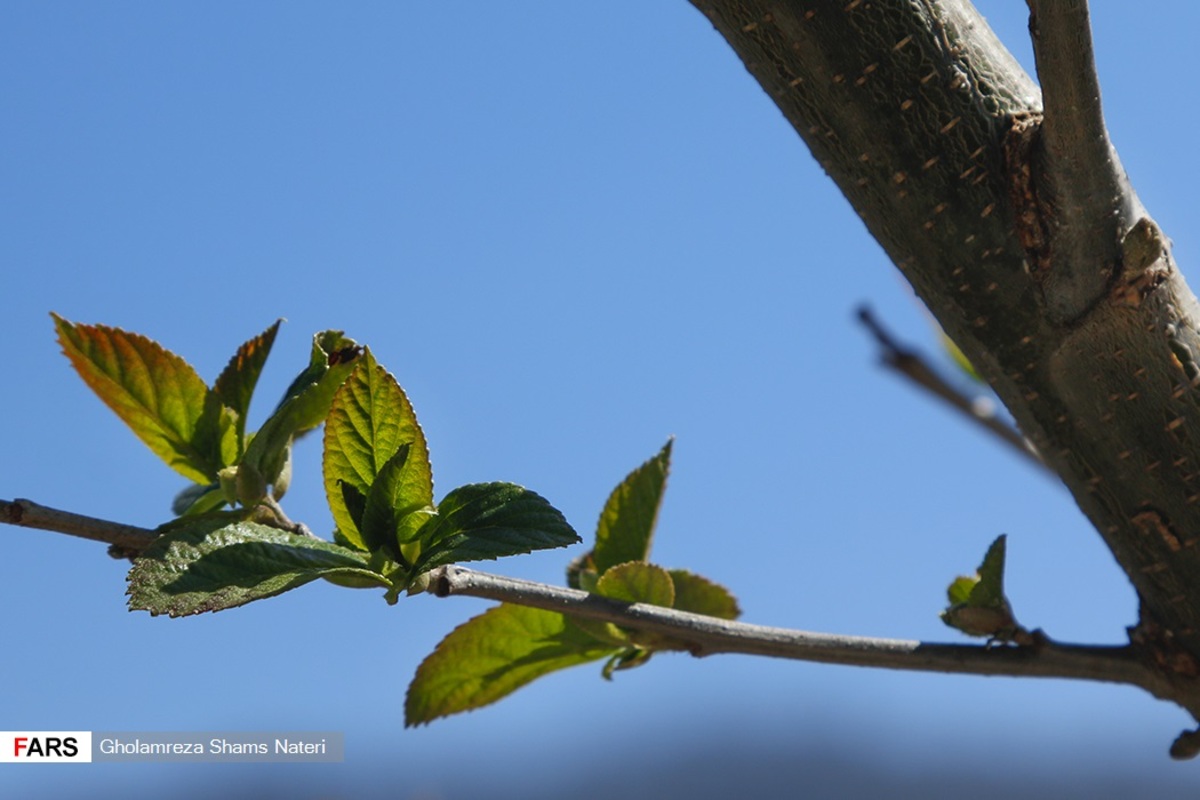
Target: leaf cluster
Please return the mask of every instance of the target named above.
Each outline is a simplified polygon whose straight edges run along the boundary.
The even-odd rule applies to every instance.
[[[194,484],[175,497],[176,518],[159,527],[156,541],[136,556],[127,581],[131,608],[175,616],[221,610],[279,594],[318,579],[346,587],[382,589],[387,602],[424,588],[431,570],[449,563],[499,558],[581,541],[559,511],[537,493],[510,483],[495,482],[458,486],[436,503],[428,445],[406,393],[368,349],[332,329],[315,335],[309,360],[257,432],[247,429],[248,408],[280,325],[279,321],[240,346],[211,387],[184,360],[146,337],[105,326],[76,324],[54,315],[62,349],[83,379],[153,452]],[[577,665],[603,660],[602,677],[646,664],[656,652],[688,650],[688,644],[669,635],[505,602],[465,622],[445,637],[419,667],[405,698],[406,724],[414,725],[491,704],[543,675]],[[671,440],[653,457],[629,473],[609,495],[598,520],[593,547],[568,565],[566,584],[621,604],[649,604],[733,621],[741,614],[734,596],[722,586],[686,570],[663,568],[649,558],[670,468]],[[954,580],[942,618],[952,628],[996,642],[1030,643],[1033,636],[1016,622],[1003,587],[1005,536],[995,540],[975,575]],[[294,440],[323,424],[323,485],[335,526],[331,542],[288,520],[280,505],[290,480]]]
[[[686,649],[684,643],[609,623],[583,619],[556,612],[503,603],[471,619],[450,633],[420,665],[406,696],[406,724],[416,725],[493,703],[545,674],[581,664],[605,660],[601,674],[610,679],[615,671],[644,665],[656,651]],[[659,453],[629,474],[611,493],[600,516],[593,549],[569,565],[567,584],[624,603],[644,603],[733,620],[741,614],[735,599],[724,587],[685,570],[669,570],[649,562],[649,554],[669,470],[671,446],[670,440]]]
[[[279,322],[242,345],[210,388],[183,359],[148,338],[106,326],[77,324],[54,316],[62,349],[82,378],[158,457],[195,484],[175,498],[176,519],[159,527],[159,538],[135,559],[129,578],[130,608],[178,616],[225,609],[281,593],[320,578],[348,588],[382,587],[390,604],[435,567],[452,562],[490,559],[572,544],[580,540],[560,512],[534,492],[507,482],[460,486],[435,503],[428,447],[410,402],[393,376],[377,364],[371,352],[335,330],[315,335],[309,363],[293,380],[279,404],[256,432],[247,431],[246,418],[253,393],[279,327]],[[289,521],[279,505],[290,480],[292,446],[296,438],[324,423],[324,484],[336,527],[332,543]]]

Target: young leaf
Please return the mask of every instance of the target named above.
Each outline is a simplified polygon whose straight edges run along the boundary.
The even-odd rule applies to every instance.
[[[597,572],[602,574],[612,566],[632,561],[643,561],[648,558],[655,526],[669,470],[672,440],[668,440],[659,453],[629,474],[611,493],[600,516],[592,558]]]
[[[364,349],[353,340],[345,336],[343,331],[335,330],[328,330],[314,335],[309,364],[292,382],[285,391],[280,406],[306,393],[312,385],[320,382],[329,370],[341,365],[348,365],[353,368]],[[324,415],[314,413],[306,422],[301,422],[302,430],[310,429],[321,423]]]
[[[425,724],[437,718],[482,707],[498,700],[547,673],[604,658],[613,654],[617,648],[599,643],[558,613],[503,603],[468,621],[451,632],[420,665],[407,693],[405,705],[406,726]]]
[[[645,603],[670,608],[675,606],[676,590],[670,573],[661,567],[644,562],[636,561],[617,565],[604,572],[596,583],[595,594],[631,603]],[[590,621],[578,621],[579,626],[603,641],[624,642],[633,646],[631,650],[610,661],[604,671],[604,677],[610,678],[614,669],[626,669],[638,666],[648,660],[649,654],[642,655],[634,651],[651,651],[661,649],[686,649],[680,642],[659,634],[625,629],[610,623],[597,623]]]
[[[741,612],[735,597],[724,587],[703,577],[684,570],[669,570],[674,588],[674,608],[678,610],[730,620],[738,619]]]
[[[351,487],[367,498],[382,470],[404,445],[409,448],[403,466],[390,480],[397,481],[389,490],[398,510],[408,511],[433,505],[432,475],[425,438],[409,401],[395,379],[377,364],[368,349],[358,366],[334,396],[326,423],[323,466],[326,495],[338,529],[346,539],[363,549],[371,548],[359,529],[359,523],[346,504],[345,484]]]
[[[611,681],[615,672],[632,669],[647,664],[655,651],[632,647],[627,647],[608,659],[602,669],[601,674],[605,680]]]
[[[595,593],[607,597],[632,603],[645,603],[670,608],[674,606],[675,598],[675,587],[668,571],[658,566],[639,561],[634,561],[617,565],[605,571],[600,577],[596,585]]]
[[[355,578],[389,588],[389,581],[368,569],[365,556],[337,545],[243,520],[236,515],[226,513],[187,518],[171,526],[153,545],[136,558],[128,576],[130,608],[174,617],[230,608],[285,592],[321,577]]]
[[[177,516],[203,514],[217,510],[227,502],[226,495],[219,483],[204,485],[192,484],[179,492],[172,502],[172,512]]]
[[[539,495],[515,484],[497,482],[463,486],[451,491],[437,507],[437,513],[418,530],[417,537],[422,544],[422,553],[414,567],[414,575],[453,562],[494,559],[543,549],[561,547],[580,542],[579,538],[560,512]]]
[[[150,449],[180,474],[198,483],[207,484],[216,480],[217,472],[221,467],[222,436],[234,436],[219,400],[187,362],[148,338],[106,326],[74,324],[52,313],[64,353],[85,382],[133,431]]]
[[[363,350],[339,331],[328,331],[315,335],[310,364],[293,382],[280,405],[255,435],[246,449],[241,465],[249,468],[267,484],[274,484],[285,468],[292,439],[295,435],[314,428],[324,420],[329,411],[334,394],[355,367]]]
[[[1003,582],[1006,536],[1002,534],[991,544],[975,576],[960,576],[949,586],[947,593],[950,604],[941,617],[946,624],[970,635],[996,639],[1021,641],[1030,635],[1015,621],[1009,602],[1004,593]]]
[[[223,370],[214,385],[214,390],[225,406],[234,412],[239,457],[244,446],[246,420],[251,399],[259,377],[269,354],[282,320],[278,320],[262,333],[242,344]]]

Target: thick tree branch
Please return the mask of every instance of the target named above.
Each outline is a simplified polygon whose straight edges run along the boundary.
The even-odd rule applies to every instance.
[[[1126,218],[1139,207],[1114,157],[1096,158],[1108,145],[1093,140],[1075,168],[1073,152],[1056,154],[1040,145],[1042,110],[1040,92],[967,0],[924,0],[909,3],[803,0],[690,0],[708,18],[791,124],[950,337],[982,375],[1099,532],[1139,594],[1142,615],[1134,634],[1180,682],[1200,678],[1200,458],[1194,448],[1200,425],[1200,306],[1171,259],[1167,240],[1148,217]],[[1059,72],[1090,63],[1090,44],[1082,49],[1079,0],[1048,0],[1037,5],[1042,56],[1061,44],[1075,54],[1044,68],[1043,83],[1057,82]],[[1086,183],[1072,177],[1097,165],[1118,193],[1100,198],[1101,219],[1072,221],[1055,209],[1054,201],[1086,193]],[[1089,94],[1077,86],[1054,98],[1052,115],[1069,128],[1071,98]],[[1075,106],[1094,131],[1099,115],[1098,96]]]

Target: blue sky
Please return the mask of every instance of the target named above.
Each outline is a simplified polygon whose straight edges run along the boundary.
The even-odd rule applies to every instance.
[[[780,115],[699,13],[680,2],[604,4],[10,3],[0,8],[0,256],[5,266],[3,331],[12,345],[1,401],[0,493],[149,527],[165,520],[181,483],[84,388],[57,349],[48,312],[146,333],[189,360],[210,381],[241,341],[286,317],[251,416],[258,423],[304,361],[313,331],[337,327],[370,346],[408,391],[429,440],[438,497],[461,483],[508,479],[543,493],[588,538],[609,489],[674,434],[674,467],[655,545],[655,560],[719,579],[740,597],[745,620],[821,631],[955,641],[937,617],[949,579],[974,567],[995,535],[1009,533],[1009,591],[1019,618],[1061,640],[1119,643],[1136,612],[1132,590],[1064,490],[876,366],[874,346],[852,317],[865,301],[900,335],[936,351],[936,337],[901,279]],[[890,764],[962,760],[990,776],[1017,760],[1070,770],[1102,764],[1157,771],[1187,716],[1132,689],[1065,683],[911,675],[733,657],[664,656],[607,684],[592,667],[552,676],[494,707],[415,730],[402,729],[403,690],[421,658],[454,626],[487,606],[474,600],[415,598],[389,608],[376,593],[314,586],[241,609],[174,622],[124,610],[124,566],[87,541],[6,527],[0,594],[6,607],[0,716],[4,729],[212,730],[334,729],[346,732],[348,765],[300,770],[116,766],[0,773],[0,782],[34,792],[83,784],[124,792],[203,782],[301,780],[311,785],[404,786],[444,797],[493,777],[514,788],[571,772],[575,763],[685,753],[709,743],[881,742],[868,758]],[[1185,73],[1199,9],[1172,2],[1170,24],[1099,1],[1093,11],[1105,107],[1124,163],[1187,273],[1195,255],[1196,110],[1161,76]],[[287,510],[323,533],[332,527],[320,488],[318,442],[301,442]],[[996,30],[1028,67],[1024,3],[980,3]],[[500,562],[496,571],[558,583],[575,549]]]

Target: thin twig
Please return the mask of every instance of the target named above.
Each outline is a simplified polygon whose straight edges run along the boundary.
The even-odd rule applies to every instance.
[[[26,499],[16,499],[12,501],[0,500],[0,521],[12,525],[53,531],[109,544],[128,551],[140,551],[146,548],[159,536],[152,530],[72,513],[40,505]]]
[[[1181,688],[1173,685],[1167,676],[1149,667],[1136,646],[1091,646],[1060,644],[1035,631],[1032,644],[1017,646],[981,646],[921,643],[917,641],[830,635],[734,622],[641,603],[628,604],[581,591],[484,573],[449,565],[428,572],[427,591],[438,596],[472,596],[534,607],[607,622],[663,636],[698,656],[722,653],[737,653],[827,663],[917,671],[1000,676],[1051,677],[1117,683],[1140,687],[1156,697],[1186,705]],[[107,543],[132,555],[146,548],[157,538],[155,531],[49,508],[24,499],[0,502],[0,522],[52,531]],[[1182,733],[1171,751],[1176,758],[1188,758],[1200,751],[1200,730]]]
[[[1162,697],[1168,690],[1162,679],[1142,662],[1133,646],[1087,646],[1056,643],[1039,634],[1031,646],[1002,646],[929,644],[916,641],[822,634],[736,622],[640,603],[628,604],[580,591],[474,571],[451,564],[431,571],[428,591],[438,596],[464,595],[523,605],[611,623],[664,636],[683,643],[696,656],[724,653],[737,653],[827,663],[917,671],[998,676],[1052,677],[1130,684]]]
[[[942,401],[988,431],[1042,469],[1051,471],[1020,433],[995,415],[981,410],[978,402],[957,389],[939,375],[918,352],[899,343],[882,325],[866,305],[858,309],[858,318],[872,334],[882,349],[882,363],[925,391]]]
[[[305,524],[292,521],[275,498],[267,496],[260,500],[259,504],[269,512],[271,519],[263,519],[264,523],[273,525],[289,532],[310,538],[318,538]]]

